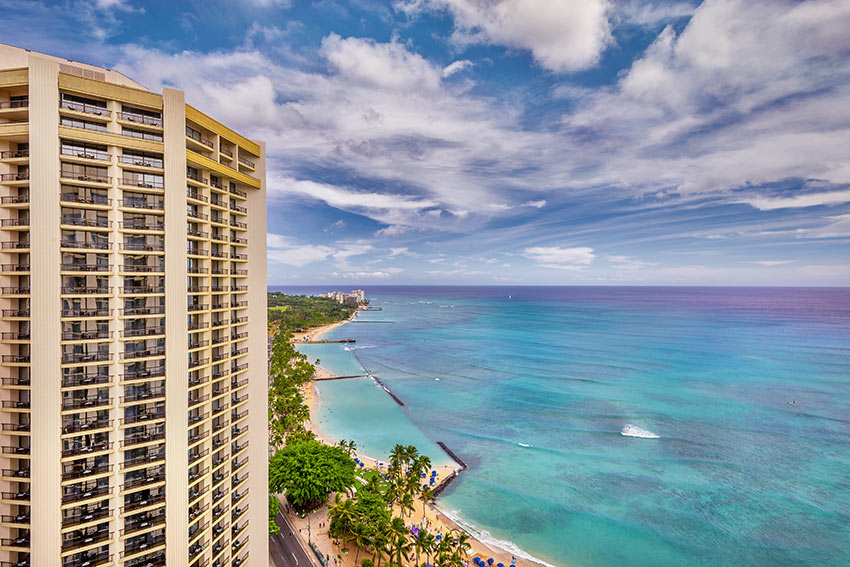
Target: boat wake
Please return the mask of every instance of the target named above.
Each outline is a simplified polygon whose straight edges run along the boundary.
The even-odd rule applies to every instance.
[[[650,431],[643,429],[632,424],[626,424],[620,432],[623,436],[640,438],[655,439],[660,438],[660,436]]]
[[[519,442],[518,443],[519,446],[527,448],[531,446],[530,445]]]
[[[519,559],[523,559],[530,561],[549,567],[555,567],[555,566],[524,551],[511,541],[503,540],[492,537],[488,531],[484,530],[479,530],[459,518],[457,509],[447,513],[443,508],[439,508],[442,513],[465,531],[484,544],[500,548],[510,553]],[[479,556],[483,556],[483,553],[478,553]]]

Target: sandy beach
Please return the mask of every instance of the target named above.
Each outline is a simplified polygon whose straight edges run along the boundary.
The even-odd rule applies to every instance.
[[[410,526],[424,526],[433,533],[445,534],[453,530],[463,531],[470,535],[469,565],[476,555],[485,560],[492,557],[495,563],[502,563],[507,566],[512,565],[513,553],[489,543],[484,542],[456,523],[435,506],[427,505],[423,516],[422,502],[418,499],[412,516],[405,516],[405,522]],[[312,542],[318,546],[321,551],[332,558],[338,558],[336,564],[345,567],[358,567],[354,560],[356,550],[352,544],[335,545],[328,533],[327,507],[324,506],[306,518],[300,518],[291,513],[289,516],[306,545],[308,537],[308,522]],[[313,417],[307,426],[323,442],[333,445],[340,440],[328,438],[321,429],[321,422],[315,420],[321,400],[314,380],[303,386],[302,393]],[[308,340],[318,340],[329,331],[347,322],[343,321],[313,329],[294,338],[293,342]],[[369,468],[386,472],[386,466],[380,466],[381,461],[358,451],[355,456]],[[437,468],[437,487],[461,467],[455,465],[445,465]],[[543,564],[517,556],[515,564],[543,566]],[[325,369],[317,365],[316,378],[326,378],[332,375]],[[370,555],[361,551],[358,559],[361,560]],[[347,545],[349,552],[342,552]]]

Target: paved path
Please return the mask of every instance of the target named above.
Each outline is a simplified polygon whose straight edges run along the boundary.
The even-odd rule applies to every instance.
[[[315,567],[316,561],[311,560],[299,542],[297,532],[283,515],[279,513],[276,518],[276,522],[281,529],[279,534],[269,536],[269,551],[272,564],[276,567]]]

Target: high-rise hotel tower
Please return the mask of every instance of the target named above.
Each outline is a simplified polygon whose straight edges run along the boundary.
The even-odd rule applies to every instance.
[[[267,448],[266,210],[264,148],[185,103],[182,91],[151,92],[118,72],[0,45],[0,354],[0,424],[0,567],[160,567],[266,567],[268,563]]]

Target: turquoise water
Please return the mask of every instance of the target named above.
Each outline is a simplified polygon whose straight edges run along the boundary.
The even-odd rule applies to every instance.
[[[353,352],[407,404],[403,411],[368,379],[322,383],[324,427],[379,451],[401,435],[412,435],[414,444],[444,441],[471,467],[440,497],[440,506],[494,539],[509,540],[528,553],[558,566],[683,565],[850,565],[850,293],[847,289],[607,288],[373,288],[366,293],[383,311],[362,313],[361,318],[392,323],[350,323],[333,334],[358,339]],[[352,354],[342,349],[319,355],[324,366],[356,364]]]

